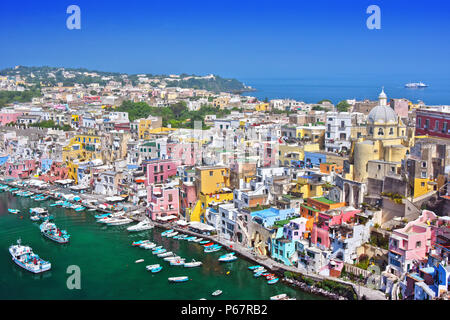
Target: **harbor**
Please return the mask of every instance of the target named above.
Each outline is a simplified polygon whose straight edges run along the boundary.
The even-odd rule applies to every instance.
[[[48,209],[58,227],[68,231],[71,236],[69,244],[60,244],[43,237],[39,229],[40,222],[34,222],[29,219],[28,208],[37,206],[37,202],[29,198],[16,196],[7,191],[0,194],[0,219],[3,229],[9,231],[1,233],[0,242],[3,249],[0,254],[2,258],[0,281],[3,285],[2,299],[185,299],[244,299],[267,300],[276,295],[285,294],[298,300],[323,299],[325,298],[298,290],[279,282],[270,286],[262,279],[254,279],[247,269],[253,263],[241,258],[229,263],[221,263],[217,259],[226,253],[224,246],[220,251],[205,254],[203,246],[198,243],[174,239],[160,236],[164,229],[157,225],[153,229],[140,232],[129,232],[125,229],[130,225],[116,226],[107,226],[96,223],[95,212],[84,211],[80,212],[67,208],[49,206],[56,200],[49,199],[38,203]],[[12,263],[7,248],[16,242],[20,237],[23,245],[28,245],[42,258],[51,262],[51,270],[38,274],[33,274]],[[203,262],[200,267],[190,268],[172,266],[162,258],[151,254],[151,250],[143,250],[132,247],[131,242],[147,239],[184,258],[188,261],[194,260]],[[81,290],[69,290],[65,284],[69,275],[66,271],[70,265],[79,266],[81,271]],[[170,283],[167,278],[188,276],[189,280],[183,283]],[[163,267],[161,271],[154,273],[148,271],[145,266],[159,264]],[[8,213],[8,207],[20,210],[18,214]],[[223,293],[215,297],[211,294],[219,289]],[[142,258],[144,263],[134,263]]]

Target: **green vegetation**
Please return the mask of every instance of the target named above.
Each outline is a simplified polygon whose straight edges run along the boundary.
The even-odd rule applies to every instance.
[[[341,101],[336,105],[337,111],[341,112],[345,112],[349,111],[350,105],[346,100],[342,100],[344,101]]]
[[[62,126],[58,125],[55,124],[53,120],[45,120],[47,121],[37,122],[39,123],[30,124],[29,127],[49,128],[57,129],[65,131],[69,131],[72,130],[71,126],[66,124]]]
[[[0,109],[8,104],[16,102],[19,103],[27,102],[31,102],[32,98],[41,96],[41,94],[39,90],[35,89],[31,90],[26,90],[21,92],[19,91],[0,91]]]
[[[317,104],[321,104],[325,102],[331,103],[332,105],[332,101],[328,99],[324,99],[320,100]]]
[[[124,101],[120,107],[115,110],[128,113],[130,121],[133,121],[140,118],[146,118],[151,115],[154,116],[158,116],[162,117],[162,124],[165,128],[169,123],[174,128],[194,128],[195,121],[201,121],[204,129],[206,128],[204,121],[205,116],[214,114],[220,118],[231,113],[231,110],[222,110],[208,105],[204,105],[197,111],[189,111],[186,106],[186,103],[183,101],[173,104],[168,107],[152,107],[144,102],[139,102],[135,103],[130,101]]]
[[[312,107],[312,110],[317,111],[325,111],[326,109],[318,105],[316,105]]]
[[[389,238],[387,237],[385,237],[381,234],[377,232],[372,232],[370,236],[369,243],[370,245],[384,249],[388,250],[389,246]]]
[[[216,75],[215,74],[214,78],[208,78],[200,79],[190,78],[185,80],[169,81],[167,83],[167,87],[174,87],[189,88],[206,90],[214,92],[233,92],[237,93],[246,91],[250,90],[244,84],[236,79],[230,79],[222,78]]]
[[[364,254],[360,256],[357,263],[356,262],[355,266],[362,269],[367,270],[370,264],[370,260],[367,255],[364,255]]]

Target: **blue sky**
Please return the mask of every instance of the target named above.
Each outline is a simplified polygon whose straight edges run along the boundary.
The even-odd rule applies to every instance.
[[[0,1],[0,68],[22,65],[40,65],[82,67],[99,70],[135,73],[174,73],[217,74],[229,77],[284,77],[370,74],[382,75],[415,74],[439,75],[450,73],[450,2],[442,0],[415,1],[399,0],[379,1],[367,0],[263,1],[153,1],[103,1],[65,0],[49,1],[28,0],[24,1]],[[81,30],[67,30],[66,25],[66,7],[76,3],[81,9]],[[381,9],[381,30],[369,30],[366,26],[366,7],[376,3]]]

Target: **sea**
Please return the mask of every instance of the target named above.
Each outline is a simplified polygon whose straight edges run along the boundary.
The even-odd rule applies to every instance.
[[[125,229],[130,225],[120,226],[107,226],[97,223],[94,217],[95,213],[87,211],[79,212],[69,209],[48,206],[55,201],[36,202],[32,199],[15,196],[8,192],[2,192],[0,198],[0,299],[77,300],[97,299],[132,300],[195,300],[203,298],[210,300],[267,300],[272,296],[283,293],[301,300],[321,300],[326,298],[299,291],[280,282],[269,286],[263,278],[254,278],[248,267],[253,264],[241,258],[231,263],[220,263],[217,258],[224,254],[225,250],[204,254],[201,244],[161,237],[162,230],[158,228],[136,233],[130,233]],[[23,244],[31,246],[34,252],[52,264],[51,270],[40,274],[33,274],[17,266],[11,259],[8,248],[20,238]],[[39,229],[39,222],[34,222],[29,219],[29,207],[47,207],[57,226],[71,234],[70,242],[64,245],[58,244],[42,236]],[[189,261],[193,259],[204,262],[201,267],[187,268],[180,266],[171,266],[161,258],[152,255],[151,251],[133,247],[130,243],[142,239],[149,239]],[[73,285],[73,271],[68,270],[69,266],[78,266],[80,271],[80,289],[69,289],[68,282]],[[168,283],[168,277],[189,275],[190,281],[182,283]],[[153,274],[144,268],[150,264],[161,264],[164,269],[158,273]],[[22,212],[16,215],[8,213],[7,208],[18,208]],[[224,294],[214,297],[210,294],[219,288]],[[144,263],[134,263],[139,259],[144,259]]]
[[[243,95],[256,97],[261,100],[267,99],[293,99],[310,103],[316,103],[324,99],[329,99],[335,104],[346,99],[352,99],[363,100],[365,99],[376,100],[383,87],[388,99],[393,98],[405,98],[414,103],[421,101],[428,105],[450,105],[450,76],[446,75],[439,76],[423,75],[416,77],[408,75],[400,75],[378,76],[360,74],[358,75],[336,75],[324,77],[313,76],[309,77],[281,78],[239,78],[239,80],[257,90],[256,91],[246,92]],[[405,84],[412,82],[423,82],[430,86],[426,88],[414,89],[405,88]]]

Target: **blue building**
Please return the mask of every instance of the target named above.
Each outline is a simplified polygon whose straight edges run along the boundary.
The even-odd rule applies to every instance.
[[[296,246],[295,241],[287,239],[283,237],[283,228],[278,228],[275,238],[271,242],[271,257],[275,260],[279,261],[289,266],[295,265],[295,261],[296,259],[295,255],[296,251]]]
[[[251,213],[252,220],[262,225],[266,228],[269,228],[273,226],[275,222],[288,219],[296,216],[295,210],[294,208],[286,209],[268,208],[270,209],[265,209],[260,211],[256,211]]]
[[[304,151],[304,160],[306,164],[307,168],[309,164],[311,164],[315,166],[320,166],[321,162],[322,163],[328,162],[326,160],[326,155],[324,154],[313,152]]]

